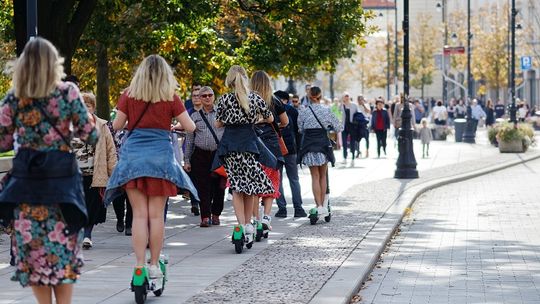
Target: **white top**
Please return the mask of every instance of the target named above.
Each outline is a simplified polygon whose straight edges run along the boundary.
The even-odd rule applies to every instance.
[[[433,107],[432,112],[432,119],[435,120],[435,119],[442,120],[446,120],[448,116],[448,113],[445,107],[441,105],[442,106],[437,106]]]

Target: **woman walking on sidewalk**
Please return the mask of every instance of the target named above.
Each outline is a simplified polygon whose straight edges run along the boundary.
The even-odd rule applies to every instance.
[[[262,169],[261,164],[275,169],[278,161],[257,137],[253,125],[258,122],[272,123],[274,118],[265,101],[257,94],[249,91],[249,81],[245,69],[237,65],[230,67],[225,82],[226,86],[233,91],[223,95],[218,99],[216,121],[216,127],[225,127],[223,136],[218,149],[216,157],[218,161],[214,164],[213,170],[222,164],[227,174],[229,181],[229,186],[233,193],[233,205],[238,223],[234,228],[232,238],[237,253],[241,253],[245,240],[250,248],[253,241],[254,228],[250,221],[253,213],[253,202],[259,194],[267,195],[276,192],[271,181]]]
[[[387,110],[384,107],[384,101],[381,99],[377,99],[376,104],[376,109],[373,111],[371,119],[371,127],[374,131],[376,135],[377,141],[377,157],[380,158],[381,147],[386,156],[386,147],[387,131],[390,127],[390,117]]]
[[[328,108],[323,107],[320,103],[322,93],[319,87],[311,87],[309,96],[311,104],[300,111],[298,121],[299,132],[303,134],[298,155],[299,162],[304,165],[308,166],[311,174],[313,194],[317,210],[319,216],[326,216],[329,212],[327,207],[328,199],[326,195],[327,183],[327,167],[328,161],[334,165],[335,160],[331,143],[328,137],[328,131],[332,129],[337,132],[342,131],[342,126],[339,121]]]
[[[258,196],[262,198],[263,210],[263,214],[260,218],[259,211],[259,199],[254,200],[254,214],[256,221],[260,221],[262,230],[267,231],[271,230],[271,212],[273,200],[280,197],[280,172],[284,163],[284,158],[280,146],[279,140],[282,140],[280,129],[288,125],[289,122],[287,114],[283,105],[273,94],[273,90],[270,82],[270,78],[265,71],[257,71],[252,75],[251,82],[251,89],[262,97],[266,103],[267,107],[273,113],[274,121],[269,123],[263,122],[258,123],[254,126],[258,136],[278,161],[278,168],[272,168],[263,166],[264,172],[272,182],[274,192],[270,194],[262,194]]]
[[[85,200],[88,216],[88,222],[84,229],[83,249],[89,249],[93,247],[92,238],[92,231],[94,226],[98,224],[106,222],[106,214],[107,210],[102,200],[101,192],[107,185],[108,179],[116,165],[117,159],[114,142],[111,134],[107,126],[107,121],[100,118],[95,115],[96,101],[94,94],[84,92],[82,95],[85,105],[94,118],[100,137],[95,145],[88,144],[77,138],[72,139],[72,146],[77,158],[78,163],[83,175],[83,186],[85,194]]]
[[[17,281],[24,287],[31,286],[38,303],[52,303],[53,291],[57,303],[71,303],[73,285],[80,276],[83,259],[80,248],[83,235],[81,228],[87,219],[82,186],[82,179],[74,155],[70,151],[70,139],[75,136],[90,144],[95,144],[98,135],[92,116],[85,107],[78,89],[74,84],[60,81],[63,75],[63,60],[50,42],[38,37],[28,42],[19,58],[13,63],[13,87],[2,101],[0,107],[0,152],[14,150],[14,134],[18,140],[11,176],[6,180],[0,196],[2,218],[5,222],[14,218],[15,237],[13,246],[16,254],[16,270],[12,280]],[[55,178],[45,178],[52,174]]]
[[[120,97],[117,108],[118,112],[113,124],[115,130],[123,129],[126,125],[129,132],[123,145],[120,159],[109,181],[105,198],[105,202],[110,202],[114,197],[115,190],[125,189],[133,210],[132,241],[136,259],[136,273],[146,265],[145,250],[148,243],[150,248],[150,266],[148,270],[150,278],[158,278],[164,276],[157,264],[163,243],[164,231],[164,209],[168,197],[177,195],[177,188],[187,189],[196,196],[196,191],[191,181],[175,159],[170,138],[170,121],[175,118],[185,130],[191,132],[195,129],[195,125],[187,113],[180,99],[175,93],[177,85],[172,69],[160,55],[150,55],[144,59],[137,69],[129,86]]]

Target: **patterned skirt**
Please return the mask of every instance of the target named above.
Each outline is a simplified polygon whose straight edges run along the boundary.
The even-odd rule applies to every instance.
[[[255,154],[247,152],[230,152],[224,158],[225,162],[224,164],[225,170],[228,176],[229,184],[231,190],[237,192],[244,193],[250,195],[264,195],[273,194],[275,191],[270,178],[265,174],[261,165],[256,159]]]
[[[317,166],[321,166],[325,164],[329,161],[325,154],[317,152],[307,152],[302,158],[302,164],[308,166],[308,167]]]
[[[83,258],[80,246],[84,235],[82,230],[77,234],[66,236],[63,231],[66,225],[59,206],[20,204],[14,211],[15,218],[13,226],[15,230],[15,238],[13,247],[16,258],[16,271],[12,278],[13,281],[18,281],[23,287],[30,286],[54,286],[65,283],[74,283],[80,275],[83,264]]]

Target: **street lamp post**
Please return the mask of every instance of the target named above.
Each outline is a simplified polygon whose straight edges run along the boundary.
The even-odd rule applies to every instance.
[[[37,0],[26,0],[26,12],[27,20],[26,18],[27,24],[27,41],[33,38],[37,37],[37,4]]]
[[[448,45],[448,29],[446,19],[447,0],[443,0],[441,4],[439,1],[436,6],[437,10],[442,12],[442,21],[444,25],[444,46]],[[442,68],[443,72],[442,83],[443,89],[442,94],[443,102],[447,102],[447,95],[448,89],[446,80],[444,75],[446,75],[446,65],[445,63],[446,61],[444,57],[445,55],[443,51],[443,61],[442,59],[443,64]]]
[[[467,0],[467,113],[466,124],[465,129],[463,135],[463,142],[468,143],[475,143],[475,123],[472,117],[471,99],[473,96],[473,86],[471,68],[471,38],[472,38],[470,22],[471,12],[471,1]]]
[[[510,91],[511,95],[510,120],[516,127],[517,121],[516,113],[517,111],[515,101],[516,86],[515,85],[515,41],[516,23],[516,19],[517,11],[515,8],[515,0],[512,0],[511,17],[511,54],[510,58],[511,62]]]
[[[395,7],[394,6],[395,12],[394,33],[394,62],[394,79],[395,93],[397,96],[398,92],[398,39],[397,41],[398,35],[397,26],[398,20],[398,16],[397,1],[394,1]]]
[[[411,120],[412,116],[408,101],[409,95],[409,0],[404,0],[404,19],[403,23],[404,41],[404,93],[402,96],[403,109],[401,114],[402,122],[401,128],[399,129],[398,144],[399,156],[396,164],[397,166],[394,176],[396,178],[405,179],[418,178],[419,176],[416,167],[417,163],[415,159],[412,142],[412,137]]]

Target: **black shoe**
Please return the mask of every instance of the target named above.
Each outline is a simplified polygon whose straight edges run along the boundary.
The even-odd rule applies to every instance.
[[[307,217],[307,214],[303,208],[299,208],[301,209],[295,209],[294,217],[297,218],[303,217]]]
[[[124,223],[123,221],[119,221],[118,219],[116,226],[117,231],[121,233],[122,232],[124,232],[125,226],[124,227]]]
[[[198,216],[200,215],[199,208],[195,206],[192,206],[191,208],[191,212],[192,212],[194,216]]]
[[[287,216],[287,212],[286,208],[279,208],[275,215],[273,216],[280,218],[286,218]]]
[[[132,234],[132,228],[130,227],[126,227],[125,230],[125,235],[127,236],[131,236]]]

